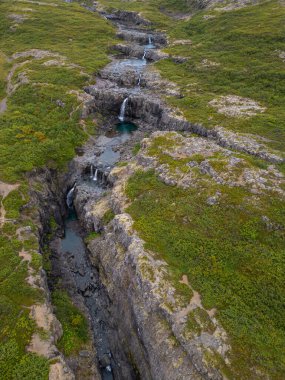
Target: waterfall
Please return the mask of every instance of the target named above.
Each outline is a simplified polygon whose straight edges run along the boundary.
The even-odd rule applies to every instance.
[[[73,197],[75,188],[75,184],[69,191],[67,194],[66,201],[66,205],[67,203],[68,208],[72,208],[73,202]]]
[[[147,54],[147,49],[144,49],[144,53],[142,59],[143,60],[145,60],[146,52]]]
[[[125,116],[125,111],[128,99],[128,98],[129,97],[125,98],[121,106],[120,111],[119,120],[122,122],[124,122]]]
[[[141,78],[142,74],[140,72],[137,84],[138,87],[140,87],[141,82]]]
[[[91,165],[90,168],[90,179],[93,179],[94,174],[93,165]]]
[[[94,175],[92,179],[94,180],[92,181],[97,181],[98,177],[98,169],[96,169]]]
[[[151,45],[152,45],[152,38],[150,35],[148,38],[148,44]]]

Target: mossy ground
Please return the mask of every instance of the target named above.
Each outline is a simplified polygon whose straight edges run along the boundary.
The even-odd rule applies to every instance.
[[[187,119],[193,122],[201,123],[210,128],[217,124],[236,131],[256,134],[270,139],[269,146],[285,151],[285,121],[284,106],[285,96],[283,84],[285,80],[285,69],[284,62],[279,58],[278,53],[282,48],[282,41],[285,30],[284,24],[285,8],[275,0],[267,3],[231,12],[200,12],[189,21],[180,23],[170,33],[171,39],[191,39],[191,45],[177,44],[166,49],[171,54],[189,57],[186,63],[176,65],[171,59],[159,62],[158,66],[163,76],[177,83],[184,97],[180,99],[170,98],[170,103],[182,110]],[[232,117],[221,114],[207,103],[213,99],[225,95],[234,95],[253,99],[266,108],[265,112],[250,118]],[[206,59],[220,66],[203,66],[202,61]],[[210,13],[216,18],[205,20],[204,15]]]
[[[55,312],[58,319],[61,323],[63,330],[63,334],[58,343],[58,348],[67,356],[73,355],[78,353],[89,340],[88,329],[88,325],[85,316],[73,305],[71,300],[67,294],[62,290],[55,290],[52,295],[52,301],[55,308]]]
[[[228,333],[232,347],[231,358],[234,378],[254,378],[251,367],[259,368],[263,372],[270,374],[270,378],[281,380],[285,372],[283,349],[285,342],[285,329],[282,313],[284,302],[284,230],[269,231],[262,219],[262,215],[268,215],[276,224],[283,223],[285,215],[284,202],[269,194],[265,194],[257,198],[243,189],[224,186],[214,186],[222,195],[218,205],[209,206],[206,201],[213,191],[212,186],[199,191],[194,188],[185,190],[165,185],[157,179],[154,173],[150,172],[137,172],[130,180],[126,192],[133,202],[128,210],[135,221],[135,226],[146,243],[146,247],[160,254],[180,276],[186,274],[192,287],[201,294],[204,307],[208,309],[217,308],[218,312],[217,317]]]
[[[19,253],[23,247],[32,255],[31,267],[36,273],[42,266],[42,257],[32,251],[38,249],[37,243],[34,237],[25,241],[19,241],[15,230],[23,226],[31,226],[34,233],[37,229],[32,220],[37,210],[26,206],[29,201],[29,187],[25,173],[42,166],[61,170],[74,154],[74,149],[86,140],[87,135],[79,124],[80,114],[80,101],[70,91],[82,91],[83,86],[94,81],[93,75],[108,62],[107,52],[114,39],[114,29],[107,21],[75,4],[70,4],[57,0],[45,0],[46,5],[16,1],[4,1],[0,5],[0,101],[6,96],[7,76],[13,65],[21,62],[28,61],[17,69],[11,81],[14,85],[19,83],[19,75],[25,75],[29,82],[20,85],[8,99],[8,109],[0,115],[0,177],[2,181],[21,184],[19,188],[10,193],[3,202],[7,219],[1,228],[0,251],[1,272],[0,327],[0,379],[22,379],[37,380],[48,379],[49,363],[45,358],[26,353],[25,349],[37,327],[29,315],[31,305],[43,301],[43,294],[37,289],[30,287],[26,280],[28,273],[28,263],[19,257]],[[57,293],[54,297],[58,308],[58,314],[64,326],[64,335],[60,343],[62,349],[68,354],[78,350],[81,341],[86,340],[86,327],[82,316],[71,304],[65,295]],[[30,57],[11,60],[12,54],[33,49],[47,50],[60,56],[36,60]],[[66,63],[62,66],[45,66],[44,61],[62,59]],[[26,15],[26,19],[16,25],[10,14]],[[65,306],[68,313],[64,315]],[[88,124],[88,132],[92,129]]]

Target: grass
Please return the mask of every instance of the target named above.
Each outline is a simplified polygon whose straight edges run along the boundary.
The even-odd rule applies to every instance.
[[[104,225],[107,225],[115,216],[114,212],[110,209],[108,210],[107,210],[103,216],[102,221]]]
[[[55,290],[52,295],[52,301],[55,307],[55,312],[58,319],[61,323],[63,330],[63,334],[58,343],[59,348],[66,356],[70,356],[74,354],[77,354],[88,341],[89,340],[88,329],[88,325],[85,316],[80,312],[78,308],[73,305],[71,300],[67,294],[67,293],[61,290]]]
[[[90,233],[86,236],[84,240],[85,244],[87,244],[93,240],[99,238],[101,236],[100,233],[96,232],[92,232]]]
[[[241,188],[230,188],[220,185],[217,189],[223,194],[217,206],[207,206],[206,199],[214,192],[211,186],[198,193],[195,188],[185,190],[168,186],[160,182],[152,171],[138,172],[131,178],[127,187],[127,193],[132,201],[128,211],[135,221],[135,227],[145,241],[146,248],[158,253],[180,277],[186,273],[193,288],[201,294],[204,307],[208,309],[217,308],[218,312],[217,317],[228,333],[232,347],[231,358],[231,378],[254,378],[254,373],[250,369],[255,368],[269,374],[271,379],[282,379],[285,373],[285,361],[283,349],[285,342],[285,327],[282,315],[285,291],[283,278],[284,268],[284,231],[268,231],[261,219],[262,215],[267,215],[276,223],[283,223],[285,215],[284,203],[269,194],[260,197],[257,203],[253,201],[254,196]]]
[[[2,53],[0,51],[0,99],[4,98],[5,96],[6,79],[8,72],[9,64],[8,64],[6,56]]]
[[[46,358],[25,352],[32,335],[38,328],[30,317],[30,305],[43,302],[43,295],[39,290],[29,286],[26,280],[28,276],[28,264],[19,258],[19,253],[23,247],[32,257],[31,267],[35,275],[44,266],[46,270],[50,270],[49,251],[43,257],[35,253],[39,248],[34,234],[23,242],[18,240],[16,229],[28,225],[33,226],[33,218],[38,213],[30,203],[29,190],[41,191],[41,188],[30,189],[26,174],[40,167],[47,167],[53,170],[63,170],[68,162],[74,155],[75,149],[87,139],[88,135],[79,124],[80,114],[80,102],[74,92],[81,92],[85,85],[95,82],[93,75],[108,62],[107,52],[114,41],[114,29],[107,21],[75,4],[70,4],[57,0],[46,0],[46,4],[55,3],[57,7],[36,4],[17,1],[3,0],[0,4],[0,101],[6,96],[6,78],[13,64],[28,61],[17,69],[12,79],[13,84],[19,84],[19,76],[25,75],[28,81],[20,85],[8,99],[8,109],[0,115],[0,180],[19,184],[18,189],[10,193],[3,202],[8,220],[1,229],[0,238],[0,367],[1,379],[10,379],[48,380],[49,362]],[[81,313],[74,307],[65,293],[57,291],[54,296],[58,314],[63,326],[64,334],[60,342],[60,348],[68,355],[78,351],[87,338],[87,324]],[[61,57],[48,57],[36,60],[31,57],[8,60],[15,53],[33,49],[49,50]],[[9,14],[27,14],[28,18],[15,28]],[[64,65],[46,66],[45,62],[54,59],[63,61]],[[30,12],[23,9],[30,8]]]
[[[57,0],[58,7],[48,7],[48,13],[51,17],[47,17],[47,7],[33,5],[32,17],[23,22],[15,31],[10,31],[11,21],[7,16],[10,12],[18,12],[22,5],[18,2],[3,1],[1,5],[0,22],[0,33],[3,37],[0,41],[0,57],[9,56],[16,52],[34,49],[48,50],[66,58],[64,66],[43,66],[44,61],[58,58],[49,57],[44,60],[29,60],[19,71],[25,73],[31,83],[20,86],[14,94],[8,99],[8,111],[0,116],[1,132],[0,176],[3,180],[15,181],[25,173],[37,167],[47,165],[53,168],[62,168],[74,155],[74,149],[83,143],[86,138],[86,134],[78,124],[80,112],[76,111],[78,107],[78,101],[75,95],[69,92],[81,90],[92,79],[91,75],[95,73],[108,62],[107,52],[114,39],[114,29],[107,21],[75,4],[66,4]],[[4,64],[0,59],[0,80],[7,73],[2,70]],[[58,100],[64,103],[64,107],[58,106]],[[78,65],[70,68],[70,64]]]
[[[176,27],[170,33],[171,39],[191,39],[192,45],[179,44],[167,49],[170,54],[190,57],[185,64],[175,64],[171,59],[160,61],[157,65],[163,76],[177,83],[184,96],[183,99],[169,98],[170,103],[182,110],[188,120],[201,123],[210,128],[216,125],[220,125],[239,132],[253,133],[271,139],[270,146],[284,151],[285,127],[284,101],[285,96],[283,83],[285,79],[285,69],[284,64],[278,56],[278,50],[282,50],[282,41],[285,29],[283,21],[285,14],[285,9],[276,1],[270,1],[261,5],[247,8],[232,12],[215,13],[215,18],[210,20],[203,19],[205,12],[198,13],[190,21],[177,23]],[[221,95],[235,95],[253,99],[267,108],[265,113],[256,116],[248,119],[228,117],[219,113],[207,104],[213,99]],[[201,65],[203,59],[218,63],[219,66],[205,67]]]

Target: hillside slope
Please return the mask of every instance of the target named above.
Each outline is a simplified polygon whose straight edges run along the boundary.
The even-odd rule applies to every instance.
[[[41,211],[34,202],[32,195],[35,191],[44,194],[46,184],[39,181],[33,185],[28,178],[36,177],[38,168],[52,170],[63,169],[75,153],[75,148],[87,140],[88,132],[94,133],[94,124],[79,125],[81,106],[84,97],[83,86],[93,81],[92,74],[108,63],[107,50],[114,37],[113,29],[106,21],[76,5],[68,4],[58,0],[41,2],[11,1],[1,1],[0,8],[0,182],[1,217],[0,222],[1,235],[0,254],[1,269],[0,274],[0,375],[1,379],[48,379],[50,364],[53,372],[63,371],[62,359],[54,345],[62,334],[62,327],[52,314],[44,276],[42,272],[42,256],[39,254],[42,228],[40,221]],[[86,342],[86,321],[79,322],[78,332],[70,332],[72,319],[82,320],[82,315],[71,303],[67,296],[58,292],[56,299],[61,320],[61,305],[64,304],[63,335],[60,347],[70,353],[78,352]],[[67,368],[63,378],[72,378]],[[55,222],[52,218],[50,223],[52,231]],[[68,312],[73,317],[68,319]],[[32,175],[26,176],[32,171]]]

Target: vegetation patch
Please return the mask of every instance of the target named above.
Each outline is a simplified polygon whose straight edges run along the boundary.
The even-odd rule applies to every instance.
[[[164,258],[180,279],[183,274],[187,275],[191,286],[201,294],[204,308],[209,309],[216,308],[218,319],[228,333],[232,349],[230,357],[235,376],[239,378],[255,378],[251,369],[256,368],[268,374],[274,379],[280,379],[285,372],[283,349],[285,342],[285,327],[281,312],[285,298],[285,291],[283,278],[284,264],[283,258],[285,237],[284,230],[269,230],[261,217],[266,214],[273,223],[279,224],[285,217],[284,202],[268,193],[257,197],[244,189],[227,187],[223,185],[214,187],[222,193],[218,204],[211,206],[207,204],[207,199],[213,190],[211,187],[198,191],[194,188],[184,189],[166,185],[159,181],[153,171],[142,172],[138,171],[129,181],[126,191],[132,203],[127,210],[135,221],[134,225],[145,242],[146,247]],[[198,330],[206,326],[206,330],[212,330],[200,315],[194,317]]]
[[[55,313],[62,325],[63,330],[63,334],[58,343],[58,347],[67,357],[73,354],[77,354],[88,341],[89,340],[88,329],[88,325],[85,316],[80,312],[78,308],[74,306],[70,298],[67,293],[61,290],[55,290],[52,295],[52,301],[55,307]]]
[[[94,232],[90,232],[92,233],[89,233],[87,237],[84,240],[86,244],[87,244],[93,240],[96,239],[101,236],[100,233]]]
[[[102,219],[103,220],[103,224],[106,225],[112,220],[115,216],[114,212],[110,209],[106,211]]]
[[[284,64],[277,56],[276,51],[281,50],[282,39],[285,29],[283,21],[285,14],[285,8],[277,1],[270,1],[259,5],[229,12],[206,11],[216,17],[209,19],[204,19],[205,11],[199,12],[188,21],[178,21],[173,28],[169,30],[169,35],[173,40],[191,40],[191,46],[182,42],[171,45],[166,50],[172,55],[188,57],[187,61],[182,64],[177,64],[171,59],[161,61],[156,64],[162,75],[177,84],[183,94],[183,98],[179,99],[172,97],[167,100],[174,106],[178,107],[189,121],[202,123],[210,129],[217,124],[236,131],[258,134],[271,140],[266,143],[270,146],[284,151],[284,144],[280,142],[285,140],[284,90],[281,84],[285,78],[285,71]],[[228,99],[229,95],[237,103],[241,104],[240,99],[246,98],[247,117],[236,117],[237,106],[227,105],[226,112],[220,113],[219,109],[214,109],[210,104],[217,99]],[[220,64],[212,66],[200,64],[206,59]]]

